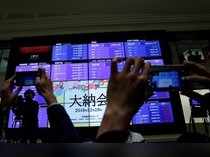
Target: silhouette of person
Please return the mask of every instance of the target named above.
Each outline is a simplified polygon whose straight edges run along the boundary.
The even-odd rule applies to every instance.
[[[12,110],[15,115],[15,121],[21,121],[22,123],[23,117],[23,109],[24,101],[23,96],[19,95],[14,102],[14,104],[12,106]],[[22,125],[19,126],[22,127]]]
[[[34,101],[33,99],[35,95],[34,91],[29,89],[30,90],[27,90],[24,94],[24,99],[25,99],[23,107],[23,128],[33,129],[34,128],[38,128],[38,114],[39,106],[38,102]]]
[[[38,116],[39,106],[38,102],[33,100],[33,99],[35,95],[34,91],[29,89],[24,94],[24,98],[25,100],[23,106],[23,124],[22,122],[24,134],[23,138],[25,141],[25,142],[29,141],[33,143],[34,142],[36,142],[37,133],[38,125]]]

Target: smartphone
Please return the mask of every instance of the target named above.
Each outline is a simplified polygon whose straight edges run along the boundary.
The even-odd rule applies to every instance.
[[[192,116],[195,117],[207,117],[208,116],[207,113],[207,107],[206,109],[205,104],[202,104],[202,102],[198,100],[192,99],[190,99],[191,111]]]
[[[184,67],[180,65],[181,66],[176,66],[170,65],[172,66],[153,66],[151,71],[150,80],[149,80],[151,87],[152,85],[153,90],[166,90],[172,87],[173,88],[175,88],[179,90],[183,87],[182,76],[183,78],[183,72]]]
[[[17,72],[16,75],[15,80],[15,84],[18,86],[31,86],[35,85],[35,81],[38,73],[37,71],[33,71],[31,72]]]

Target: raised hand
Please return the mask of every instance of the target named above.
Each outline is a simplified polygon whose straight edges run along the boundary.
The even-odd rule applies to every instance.
[[[38,70],[39,76],[37,76],[36,80],[36,84],[37,90],[43,97],[44,95],[45,100],[46,100],[48,105],[51,105],[53,103],[57,103],[56,97],[54,96],[53,91],[53,87],[52,82],[47,76],[44,70],[42,69],[40,69]]]
[[[128,112],[133,115],[139,108],[147,98],[148,80],[150,69],[150,64],[146,63],[145,64],[143,59],[133,59],[131,58],[127,60],[127,61],[122,72],[119,73],[117,70],[117,60],[113,60],[111,68],[111,76],[109,81],[107,94],[108,98],[108,101],[107,110],[117,107],[117,110]]]
[[[135,59],[131,58],[126,61],[124,68],[122,72],[117,72],[117,63],[120,61],[117,59],[113,59],[111,67],[111,75],[109,81],[107,93],[108,102],[106,110],[100,127],[97,136],[99,136],[103,133],[110,130],[124,130],[128,128],[130,121],[135,113],[136,113],[143,103],[152,94],[150,89],[149,91],[148,81],[151,64],[145,63],[143,59]]]
[[[4,81],[2,85],[1,92],[1,101],[2,101],[1,105],[2,109],[4,107],[10,107],[10,106],[16,97],[19,93],[21,91],[22,87],[17,87],[17,88],[14,92],[13,89],[13,83],[15,76],[15,75],[13,76],[7,80]]]
[[[183,81],[192,82],[197,82],[201,84],[206,85],[207,89],[208,88],[210,87],[210,72],[203,66],[199,64],[191,62],[186,62],[184,66],[185,67],[185,71],[191,73],[190,75],[183,78],[185,80]]]

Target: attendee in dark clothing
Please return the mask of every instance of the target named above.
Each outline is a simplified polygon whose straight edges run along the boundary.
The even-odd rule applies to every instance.
[[[25,98],[22,108],[23,114],[22,125],[24,132],[24,141],[26,142],[27,140],[33,143],[36,142],[37,137],[38,121],[38,116],[39,106],[38,102],[34,101],[33,99],[35,95],[34,91],[29,89],[24,94],[24,100]]]
[[[82,142],[82,140],[75,129],[71,120],[68,115],[63,106],[62,106],[58,103],[56,98],[54,94],[53,93],[53,88],[51,80],[48,78],[44,70],[39,69],[40,77],[38,77],[36,78],[37,88],[38,92],[44,97],[47,103],[48,107],[47,111],[49,123],[50,123],[50,128],[52,128],[52,139],[51,137],[52,142]]]
[[[23,111],[23,106],[24,100],[22,95],[19,95],[15,100],[11,108],[12,108],[12,110],[16,117],[22,117],[23,112],[22,109]]]
[[[23,115],[23,110],[24,100],[22,96],[20,94],[14,101],[14,102],[11,108],[13,113],[14,113],[15,117],[14,119],[13,126],[11,127],[16,127],[16,121],[19,121],[20,123],[20,127],[22,127]]]
[[[0,97],[1,97],[0,104],[0,125],[1,133],[4,139],[5,137],[5,130],[7,127],[8,121],[8,117],[10,108],[14,101],[17,97],[22,88],[23,87],[18,87],[14,92],[13,89],[13,85],[14,77],[16,76],[12,76],[12,77],[5,81],[4,82],[1,86]]]
[[[51,132],[50,136],[51,136],[50,142],[71,142],[76,143],[85,141],[79,136],[79,135],[71,120],[68,115],[63,106],[62,106],[56,102],[52,103],[48,106],[47,115],[48,113],[48,119],[50,124]]]
[[[38,116],[39,106],[38,102],[33,100],[33,99],[35,95],[34,91],[29,89],[30,90],[27,90],[24,94],[24,98],[25,100],[23,104],[23,128],[27,128],[31,129],[36,128],[34,129],[38,128]]]

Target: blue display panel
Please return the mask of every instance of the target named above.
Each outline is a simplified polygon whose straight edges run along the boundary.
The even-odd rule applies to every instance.
[[[108,59],[116,57],[120,57],[123,58],[125,57],[124,48],[123,42],[115,42],[111,43],[93,43],[88,45],[89,60],[90,59]]]
[[[36,71],[38,68],[38,63],[34,63],[36,64],[27,65],[29,64],[21,64],[18,66],[16,66],[16,72],[23,72],[32,71]]]
[[[176,87],[180,87],[181,85],[181,79],[179,75],[179,72],[175,71],[170,71],[168,72],[159,72],[153,75],[152,79],[152,83],[155,87],[156,88],[163,88]]]
[[[69,71],[69,64],[54,64],[56,65],[52,65],[52,70],[51,79],[54,81],[61,81],[70,80],[71,78],[70,74],[72,73]]]
[[[111,60],[94,60],[90,62],[89,63],[89,80],[100,80],[109,79],[110,75],[111,67]],[[121,62],[117,64],[118,72],[121,72],[123,69],[125,62]]]
[[[161,50],[159,41],[153,41],[137,40],[129,40],[125,43],[125,47],[126,57],[160,57],[161,55]]]
[[[74,45],[69,43],[67,44],[55,44],[57,45],[53,46],[52,57],[52,61],[60,61],[77,60],[86,60],[88,55],[88,45],[86,44],[76,44]]]
[[[111,61],[101,60],[99,61],[94,61],[89,63],[89,78],[90,80],[99,79],[109,79],[110,73],[110,69]]]
[[[164,99],[170,99],[170,93],[167,91],[155,91],[154,90],[153,95],[148,99],[151,100]]]
[[[41,63],[37,64],[39,63],[31,63],[29,64],[20,64],[17,66],[16,67],[16,72],[27,72],[34,71],[38,71],[39,68],[44,69],[46,73],[48,76],[49,78],[51,73],[50,71],[52,70],[50,70],[51,66],[50,64]]]
[[[94,60],[90,62],[89,63],[89,71],[88,69],[89,73],[89,80],[107,79],[109,79],[110,75],[111,61],[112,60]],[[163,60],[161,59],[156,59],[154,60],[145,60],[145,62],[150,62],[152,66],[153,65],[163,65]],[[121,72],[123,69],[125,62],[121,62],[117,64],[118,68],[118,72]]]
[[[152,59],[150,60],[144,60],[145,63],[150,63],[152,65],[164,65],[163,59]],[[118,63],[118,72],[121,72],[122,71],[125,64],[125,61]]]
[[[172,106],[170,102],[152,101],[148,101],[150,102],[146,102],[139,110],[133,118],[132,123],[133,124],[151,124],[168,123],[173,123],[174,121],[173,113],[172,110]]]
[[[53,81],[58,81],[75,80],[88,80],[88,64],[86,63],[81,63],[75,64],[68,63],[70,64],[56,64],[52,65],[52,69],[51,78]]]

